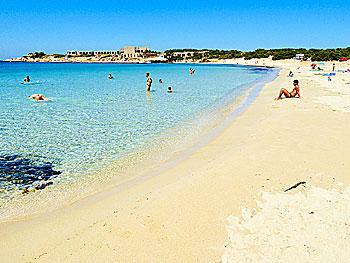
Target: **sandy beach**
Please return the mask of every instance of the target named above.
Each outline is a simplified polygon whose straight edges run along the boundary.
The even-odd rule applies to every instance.
[[[290,61],[273,61],[266,59],[250,61],[254,65],[282,67],[277,79],[267,84],[253,103],[240,115],[232,120],[228,126],[210,141],[183,160],[147,178],[126,183],[122,186],[112,186],[105,190],[58,210],[45,214],[31,216],[15,222],[1,223],[0,228],[0,262],[260,262],[296,262],[298,252],[305,262],[349,262],[346,255],[350,248],[350,210],[346,202],[349,196],[350,147],[349,133],[350,127],[350,73],[337,72],[331,81],[309,69],[310,62]],[[295,98],[273,101],[282,87],[291,91],[293,79],[299,79],[302,99]],[[350,68],[349,63],[336,63],[337,70]],[[229,60],[224,63],[247,65],[244,60]],[[299,182],[306,183],[285,193],[284,190]],[[296,228],[273,228],[274,224],[292,225]],[[326,73],[331,71],[332,63],[328,62],[323,67]],[[318,227],[320,222],[334,222],[326,227]],[[340,214],[338,223],[334,223],[335,213]],[[290,70],[296,75],[292,78],[287,77]],[[260,232],[264,225],[272,226]],[[312,229],[323,228],[316,234]],[[272,213],[279,207],[281,213]],[[259,230],[253,227],[260,223]],[[335,249],[330,245],[339,244]],[[329,201],[334,200],[334,207]],[[323,202],[327,204],[314,206]]]

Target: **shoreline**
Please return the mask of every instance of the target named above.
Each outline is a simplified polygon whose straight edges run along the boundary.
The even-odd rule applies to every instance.
[[[305,63],[299,74],[297,68],[299,64],[281,64],[282,69],[275,80],[265,85],[256,100],[240,115],[204,146],[197,150],[183,161],[155,176],[117,193],[112,188],[110,194],[86,206],[76,203],[68,207],[60,214],[54,212],[46,217],[36,217],[25,221],[2,224],[0,228],[2,247],[10,246],[7,251],[0,251],[5,261],[33,261],[37,262],[78,261],[92,262],[96,261],[141,262],[177,261],[182,262],[219,262],[228,238],[225,228],[228,215],[240,215],[240,206],[254,207],[260,190],[278,192],[300,180],[327,188],[334,180],[349,184],[350,180],[346,175],[350,167],[346,160],[350,147],[346,132],[350,127],[349,114],[341,110],[335,110],[319,102],[317,98],[328,96],[333,92],[327,88],[328,83],[309,72]],[[276,102],[272,101],[280,88],[284,86],[290,87],[291,78],[285,77],[290,69],[294,71],[302,86],[302,100],[292,99]],[[342,83],[341,77],[334,82],[337,85]]]
[[[4,223],[23,220],[33,217],[59,210],[71,204],[83,199],[89,198],[111,188],[123,189],[123,185],[135,184],[147,178],[155,176],[166,169],[178,163],[207,143],[210,139],[214,137],[222,130],[221,126],[227,126],[232,121],[234,117],[242,113],[249,105],[256,97],[262,87],[272,78],[276,78],[278,74],[277,70],[271,71],[254,81],[241,85],[237,88],[245,90],[243,94],[233,100],[231,96],[227,96],[209,108],[199,116],[194,119],[210,119],[201,129],[197,131],[185,132],[191,127],[186,127],[181,134],[176,136],[181,138],[157,138],[163,140],[175,140],[177,143],[169,145],[166,149],[163,147],[152,147],[150,149],[125,156],[125,161],[120,160],[109,165],[93,173],[81,181],[74,181],[68,189],[64,187],[64,183],[53,188],[48,188],[43,192],[36,192],[34,196],[28,196],[24,199],[18,202],[4,205],[3,207],[12,211],[11,215],[5,217],[1,216],[0,223]],[[119,162],[124,163],[131,163],[131,167],[125,168],[118,165]],[[140,160],[135,164],[133,160],[134,154]],[[59,194],[60,191],[65,191],[64,196]],[[147,159],[152,159],[152,162],[144,160],[147,155]],[[145,157],[140,158],[140,154]],[[21,209],[25,206],[25,210]]]
[[[133,61],[125,62],[127,61],[118,62],[112,61],[108,62],[104,61],[98,62],[99,61],[89,62],[52,62],[54,61],[48,62],[41,62],[35,61],[37,62],[21,61],[0,61],[0,63],[48,63],[61,64],[59,63],[66,64],[139,64],[143,65],[148,64],[182,64],[187,65],[185,64],[194,65],[198,64],[207,65],[212,65],[210,64],[219,65],[231,65],[242,66],[258,68],[269,68],[267,69],[275,68],[279,68],[276,66],[261,65],[247,64],[241,64],[243,63],[238,64],[233,62],[227,63],[225,63],[225,60],[221,60],[223,61],[217,60],[219,61],[211,62],[202,62],[198,61],[188,62],[151,62],[147,63],[139,62],[131,62]]]

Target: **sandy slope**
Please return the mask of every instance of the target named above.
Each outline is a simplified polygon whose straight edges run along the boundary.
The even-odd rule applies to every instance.
[[[238,117],[220,134],[185,160],[149,179],[122,190],[112,188],[101,193],[49,214],[29,218],[19,222],[1,224],[0,229],[0,262],[184,262],[219,262],[229,241],[225,226],[230,215],[240,216],[240,206],[255,207],[261,190],[274,194],[280,192],[299,181],[305,181],[310,185],[333,188],[339,180],[346,186],[350,183],[350,142],[349,138],[350,122],[350,114],[345,110],[347,105],[339,106],[337,100],[323,98],[340,96],[345,100],[348,95],[338,93],[339,89],[348,90],[350,79],[350,73],[336,76],[332,84],[328,83],[326,77],[318,76],[308,70],[308,63],[292,62],[278,62],[284,68],[280,73],[280,77],[265,87],[258,98],[242,115]],[[276,102],[272,101],[282,86],[291,89],[292,78],[285,77],[291,68],[301,83],[302,99],[287,99]],[[261,61],[266,64],[277,64],[277,62]],[[273,248],[278,256],[281,248]]]
[[[350,185],[345,189],[325,189],[317,187],[308,187],[307,191],[290,194],[281,193],[271,194],[263,192],[263,202],[258,202],[258,209],[243,209],[242,219],[231,216],[227,227],[231,242],[226,246],[223,258],[223,263],[232,262],[328,262],[350,262],[349,256],[350,244]]]

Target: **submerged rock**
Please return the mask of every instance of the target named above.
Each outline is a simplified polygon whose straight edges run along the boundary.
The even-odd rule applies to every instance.
[[[0,189],[12,190],[17,189],[23,190],[23,194],[31,192],[37,190],[41,190],[52,184],[53,184],[52,179],[58,175],[62,173],[53,169],[53,164],[42,159],[42,158],[30,156],[8,155],[0,155]]]

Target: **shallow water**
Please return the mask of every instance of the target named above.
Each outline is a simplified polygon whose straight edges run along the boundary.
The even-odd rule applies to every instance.
[[[246,92],[248,87],[243,85],[254,81],[267,74],[269,70],[225,65],[184,65],[162,64],[139,65],[129,64],[75,64],[23,63],[0,63],[0,199],[23,198],[22,190],[35,186],[36,181],[51,181],[62,184],[82,179],[89,174],[118,161],[129,154],[144,150],[158,142],[164,135],[173,134],[192,126],[201,131],[201,125],[209,120],[208,114],[221,109]],[[33,93],[40,93],[54,100],[50,102],[36,102],[27,98]],[[146,72],[150,72],[153,82],[151,93],[146,94]],[[28,74],[35,84],[29,85],[19,84]],[[196,74],[190,76],[188,72],[189,67],[196,68]],[[112,80],[107,79],[109,72],[116,78]],[[167,93],[168,86],[172,87],[173,93]],[[157,81],[163,79],[162,85]]]

